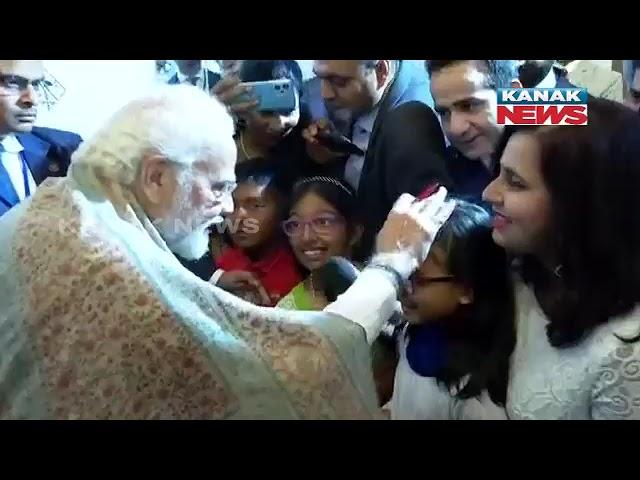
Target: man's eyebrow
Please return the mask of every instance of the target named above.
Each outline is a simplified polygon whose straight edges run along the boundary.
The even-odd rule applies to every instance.
[[[45,75],[43,74],[36,77],[26,77],[26,76],[14,73],[5,73],[1,71],[0,72],[0,77],[14,77],[20,79],[26,80],[30,82],[41,81],[45,81],[46,79]]]
[[[328,73],[329,74],[324,74],[318,73],[314,68],[313,73],[314,75],[319,78],[339,79],[342,80],[348,80],[352,77],[346,76],[344,76],[336,74]]]
[[[437,111],[445,111],[449,110],[454,107],[458,107],[463,104],[472,102],[477,101],[484,101],[483,99],[479,99],[475,97],[467,97],[454,101],[449,107],[436,103],[433,108]]]

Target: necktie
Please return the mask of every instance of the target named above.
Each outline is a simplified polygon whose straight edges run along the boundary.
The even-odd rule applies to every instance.
[[[23,179],[24,191],[24,197],[26,198],[31,195],[31,191],[29,181],[28,171],[28,167],[24,157],[21,153],[17,153],[21,161],[21,167]],[[6,151],[5,147],[0,143],[0,155]]]
[[[354,154],[348,158],[345,167],[344,179],[357,191],[358,191],[361,175],[364,164],[365,157]],[[362,150],[366,152],[369,134],[368,131],[357,124],[353,125],[352,142]]]

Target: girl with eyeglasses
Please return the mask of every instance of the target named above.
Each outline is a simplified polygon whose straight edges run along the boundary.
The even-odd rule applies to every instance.
[[[388,407],[392,419],[506,419],[505,406],[508,380],[509,360],[515,341],[513,293],[506,253],[492,241],[490,215],[478,205],[458,200],[455,209],[438,234],[426,260],[410,279],[402,297],[403,313],[407,323],[397,336],[399,360],[395,375],[393,395]]]
[[[306,278],[278,303],[278,307],[293,310],[321,310],[329,304],[324,292],[324,286],[317,272],[332,256],[350,257],[352,250],[362,236],[362,227],[358,220],[355,195],[352,189],[336,178],[317,176],[303,179],[294,186],[291,199],[289,217],[283,224],[283,229],[288,238],[295,256],[307,274]]]
[[[339,256],[349,259],[361,237],[363,229],[356,206],[355,194],[351,188],[336,178],[325,176],[315,176],[303,179],[297,183],[293,190],[289,218],[283,224],[283,230],[288,237],[293,251],[298,261],[307,273],[306,278],[278,303],[278,307],[293,310],[321,310],[329,304],[319,271],[332,256]],[[384,342],[376,341],[372,347],[372,368],[380,405],[384,404],[390,398],[396,361],[395,352],[390,350]]]

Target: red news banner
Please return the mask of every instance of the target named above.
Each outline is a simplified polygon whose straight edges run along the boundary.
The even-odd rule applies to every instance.
[[[587,90],[578,88],[547,88],[543,89],[529,88],[508,88],[506,89],[498,89],[497,114],[497,123],[501,125],[586,125],[588,121],[587,102]]]

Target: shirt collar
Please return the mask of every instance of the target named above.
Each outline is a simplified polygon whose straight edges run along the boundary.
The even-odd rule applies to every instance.
[[[376,119],[379,107],[376,106],[373,110],[362,116],[356,121],[356,125],[360,128],[368,133],[372,133],[374,124]]]
[[[556,78],[556,72],[554,68],[551,68],[550,70],[543,80],[537,85],[536,84],[536,88],[555,88],[557,83]]]
[[[190,76],[185,75],[178,70],[177,75],[178,75],[178,79],[180,83],[183,83],[189,79],[194,78],[198,79],[199,80],[202,76],[202,69],[194,75],[189,77]]]
[[[242,264],[242,268],[250,269],[248,270],[265,274],[270,272],[277,263],[286,255],[288,251],[286,246],[280,244],[271,249],[260,259],[256,261],[252,261],[245,252],[241,248],[233,247],[231,251],[232,251],[236,258],[236,262]]]
[[[23,151],[24,149],[23,147],[14,135],[10,134],[5,137],[2,141],[2,145],[7,153],[12,153],[17,154]]]

